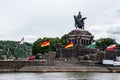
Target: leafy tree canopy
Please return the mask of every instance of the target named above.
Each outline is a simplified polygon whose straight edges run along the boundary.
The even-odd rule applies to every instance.
[[[50,51],[56,51],[56,48],[58,44],[65,45],[66,43],[66,35],[63,35],[61,38],[61,39],[57,37],[55,38],[48,38],[46,37],[42,38],[44,39],[40,38],[33,43],[32,51],[33,55],[36,55],[38,53],[42,53],[42,54],[46,53]],[[50,45],[45,47],[41,47],[41,43],[47,40],[50,40]]]
[[[8,57],[13,56],[19,58],[25,58],[29,56],[31,52],[32,48],[32,44],[30,43],[25,42],[24,44],[18,45],[19,42],[15,41],[0,41],[0,57],[1,59],[2,55],[7,55]]]
[[[108,46],[112,45],[113,44],[117,44],[115,40],[116,39],[106,38],[101,38],[97,40],[96,41],[97,48],[101,48],[104,49]]]

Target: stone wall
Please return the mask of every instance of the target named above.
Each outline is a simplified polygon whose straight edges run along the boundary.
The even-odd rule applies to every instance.
[[[116,49],[112,51],[107,51],[109,50],[102,51],[95,49],[90,49],[83,46],[73,46],[75,47],[68,48],[66,49],[61,47],[57,48],[56,54],[56,58],[75,58],[79,60],[79,61],[82,60],[89,60],[102,62],[103,59],[114,60],[116,60],[117,55],[119,58],[120,56],[120,49]]]
[[[67,48],[69,49],[61,48],[57,49],[56,56],[56,58],[73,58],[71,57],[77,58],[79,58],[82,57],[80,58],[85,57],[83,58],[88,57],[92,60],[95,60],[96,55],[99,51],[96,49],[89,49],[82,46],[75,46],[77,47]]]
[[[120,56],[120,50],[108,51],[98,51],[93,49],[89,50],[89,49],[87,50],[83,48],[80,50],[76,51],[78,53],[74,55],[76,56],[74,57],[72,57],[73,55],[71,51],[69,53],[69,49],[68,51],[65,52],[67,53],[63,53],[63,57],[55,58],[55,54],[56,54],[55,52],[53,56],[53,52],[52,54],[51,52],[52,56],[51,58],[47,58],[47,60],[41,59],[43,60],[36,60],[32,61],[28,60],[11,60],[7,61],[3,60],[0,61],[0,69],[19,69],[25,66],[97,66],[96,63],[101,62],[102,62],[103,59],[107,59],[116,60],[116,56]],[[84,55],[88,55],[90,56],[90,60],[78,60],[78,57],[80,57]],[[49,53],[45,55],[47,56],[46,57],[50,55],[50,53]],[[88,56],[83,56],[86,57]],[[80,51],[80,53],[78,52]]]
[[[97,61],[102,61],[104,59],[112,60],[116,60],[116,57],[119,56],[120,58],[120,49],[118,49],[111,51],[109,51],[105,50],[107,51],[102,51],[97,54],[97,59],[96,57]]]
[[[72,61],[60,61],[56,60],[52,61],[41,60],[27,61],[15,61],[17,60],[9,61],[0,61],[0,70],[5,69],[20,69],[26,66],[74,66],[72,67],[77,66],[95,66],[95,63],[92,61],[77,61],[74,59],[70,60]]]
[[[0,63],[0,69],[18,69],[25,66],[34,66],[32,65],[37,66],[44,66],[48,65],[47,61],[37,61],[39,60],[33,61],[27,61],[29,60],[22,61],[24,60],[18,61],[17,60],[7,61],[1,60]]]

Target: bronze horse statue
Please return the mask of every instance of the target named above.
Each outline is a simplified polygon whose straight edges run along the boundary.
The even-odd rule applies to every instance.
[[[79,13],[76,17],[74,14],[75,25],[76,29],[79,28],[80,29],[84,29],[84,20],[88,18],[84,17],[82,18],[81,12],[79,12]]]

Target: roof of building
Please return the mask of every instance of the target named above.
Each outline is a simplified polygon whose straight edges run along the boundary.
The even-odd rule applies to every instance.
[[[67,34],[70,35],[78,35],[76,36],[83,35],[91,35],[92,37],[92,34],[88,31],[81,29],[74,29],[76,30],[73,30]]]

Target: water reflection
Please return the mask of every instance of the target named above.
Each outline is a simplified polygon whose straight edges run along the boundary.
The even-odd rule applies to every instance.
[[[118,73],[87,73],[73,72],[56,72],[52,73],[0,73],[0,80],[120,80],[120,74]]]

